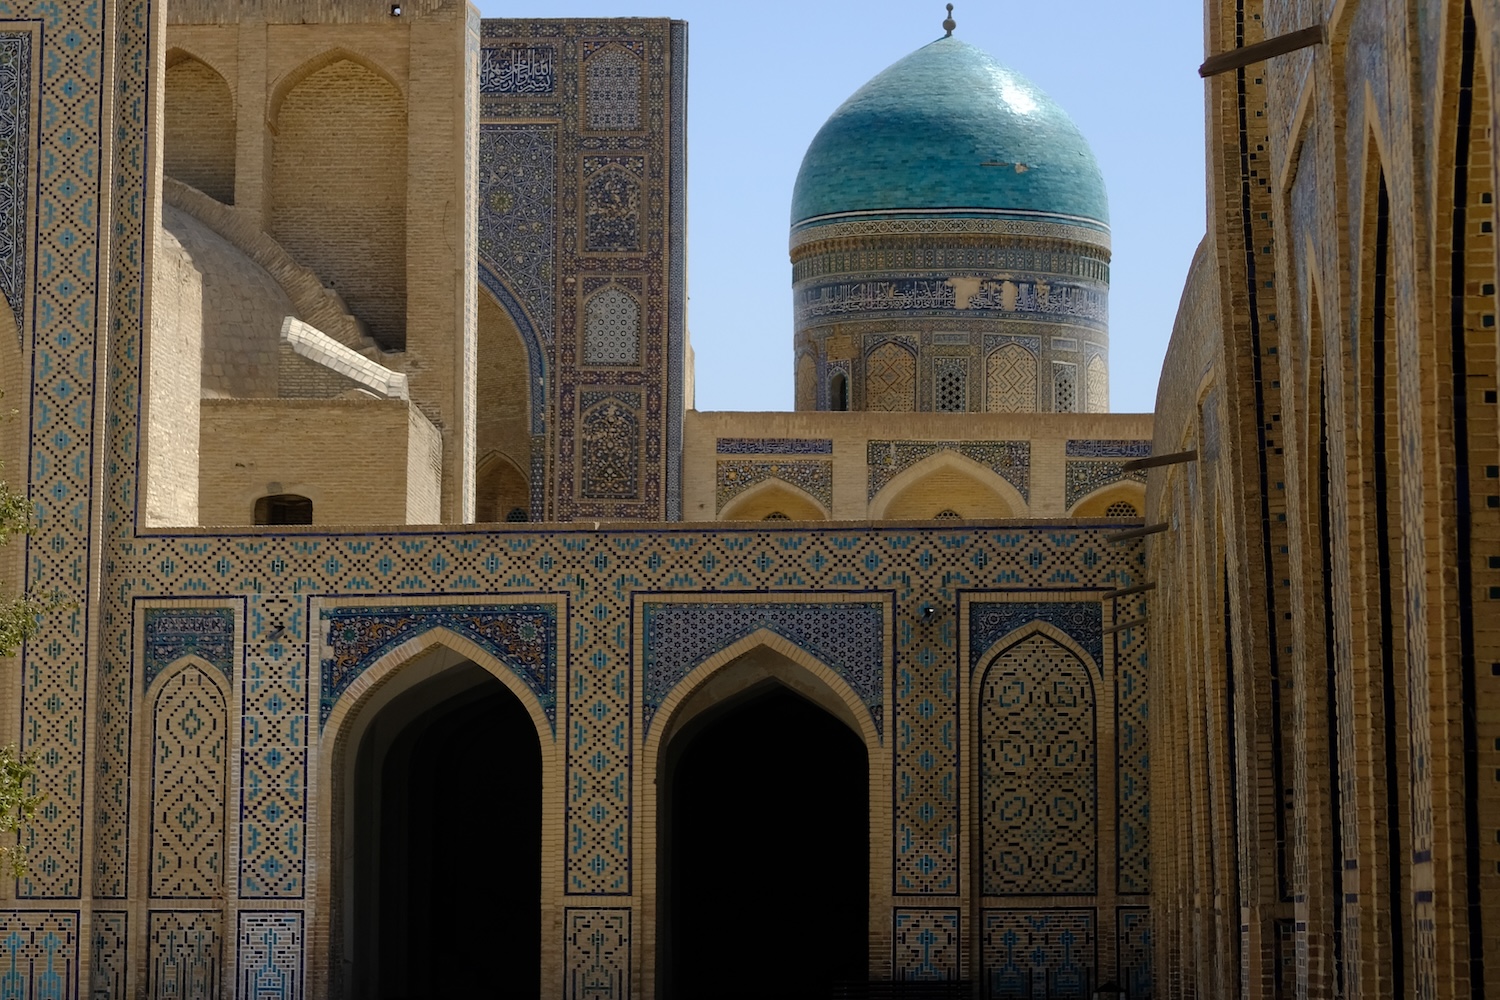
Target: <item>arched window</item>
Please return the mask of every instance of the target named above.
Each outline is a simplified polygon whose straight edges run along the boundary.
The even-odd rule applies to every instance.
[[[523,523],[529,521],[529,513],[526,509],[519,507],[515,507],[508,512],[505,519],[509,523]]]
[[[938,512],[933,518],[935,520],[962,520],[962,515],[950,508],[948,508]]]
[[[292,494],[278,494],[259,498],[255,503],[254,512],[254,525],[309,525],[313,523],[313,503],[308,497]]]
[[[837,411],[845,411],[849,410],[848,385],[848,379],[846,374],[842,372],[837,372],[833,375],[830,385],[830,410]]]
[[[772,511],[764,516],[763,520],[790,520],[788,515],[780,511]]]
[[[1106,517],[1132,519],[1141,516],[1134,504],[1122,500],[1110,504],[1106,510]]]

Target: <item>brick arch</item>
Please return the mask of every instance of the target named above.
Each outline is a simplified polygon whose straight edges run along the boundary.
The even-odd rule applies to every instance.
[[[278,117],[283,103],[288,94],[308,77],[340,61],[351,62],[381,77],[405,98],[405,88],[399,80],[377,60],[357,50],[341,46],[334,46],[306,60],[279,78],[272,87],[267,99],[266,120],[274,125],[278,123]]]
[[[831,513],[816,499],[802,489],[781,479],[770,478],[749,488],[729,502],[718,515],[718,520],[761,520],[774,511],[784,514],[792,521],[820,521],[829,519]]]
[[[408,111],[402,88],[378,66],[348,50],[333,49],[307,62],[277,83],[268,120],[272,125],[271,178],[267,194],[269,233],[300,264],[315,272],[324,284],[333,288],[384,349],[405,347],[407,296],[407,238],[406,234]]]
[[[381,655],[344,691],[329,714],[317,745],[316,761],[309,766],[308,797],[312,812],[308,840],[313,856],[331,861],[309,879],[316,904],[308,930],[332,945],[327,952],[330,959],[342,954],[339,920],[344,918],[342,855],[334,849],[344,835],[346,801],[355,758],[369,721],[381,710],[421,684],[468,663],[482,668],[522,702],[533,723],[540,746],[542,766],[542,838],[544,867],[549,845],[560,845],[564,836],[564,807],[560,798],[544,791],[562,787],[565,746],[556,737],[542,705],[531,690],[507,666],[477,644],[443,626],[433,626]],[[326,996],[335,968],[313,963],[308,968],[307,996]],[[561,906],[556,887],[544,878],[542,892],[542,925],[561,920]]]
[[[955,451],[946,450],[922,460],[892,479],[870,502],[869,515],[871,519],[930,519],[940,512],[950,509],[966,519],[1000,519],[1027,515],[1029,505],[1016,488],[992,470]]]
[[[181,48],[168,51],[164,76],[163,129],[163,173],[227,205],[234,204],[237,136],[237,112],[234,86],[210,61]]]
[[[1146,501],[1146,488],[1144,484],[1131,480],[1123,480],[1100,487],[1079,499],[1069,512],[1068,516],[1080,518],[1100,518],[1108,516],[1108,508],[1115,503],[1123,501],[1133,504],[1139,516],[1144,514]]]
[[[810,701],[849,727],[865,746],[868,764],[869,793],[869,910],[872,936],[889,927],[891,863],[893,855],[889,797],[890,779],[888,758],[869,712],[849,684],[819,660],[770,629],[760,629],[708,657],[680,681],[661,706],[655,721],[639,742],[642,752],[639,779],[640,817],[660,817],[662,809],[660,775],[666,763],[668,746],[686,727],[721,706],[732,704],[745,694],[768,684],[779,685]],[[663,862],[657,844],[647,841],[648,834],[661,835],[661,820],[635,824],[636,857],[655,857],[657,862],[640,870],[641,918],[644,927],[657,927],[662,905],[658,894]],[[646,962],[644,995],[655,995],[655,978],[663,973],[657,961]],[[836,844],[811,845],[810,849],[837,850]]]

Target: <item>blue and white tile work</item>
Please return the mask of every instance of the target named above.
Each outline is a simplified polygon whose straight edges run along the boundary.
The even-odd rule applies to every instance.
[[[23,336],[31,393],[26,464],[39,525],[24,550],[27,584],[73,597],[78,607],[49,616],[24,652],[13,729],[41,758],[38,783],[50,798],[26,840],[33,867],[0,917],[0,966],[15,997],[120,997],[231,982],[235,1000],[296,1000],[327,995],[341,854],[333,846],[352,718],[431,641],[452,637],[537,706],[543,766],[547,980],[572,998],[629,998],[654,967],[654,817],[642,812],[658,776],[645,759],[662,711],[704,663],[763,629],[848,689],[871,751],[872,904],[881,933],[875,971],[932,980],[1021,962],[1070,989],[1076,967],[1093,976],[1094,913],[1145,905],[1144,629],[1101,642],[1095,634],[1124,610],[1061,619],[1045,596],[1076,603],[1139,578],[1143,546],[1108,544],[1106,528],[1088,525],[723,527],[661,522],[679,514],[685,325],[685,26],[663,21],[485,21],[478,29],[478,273],[532,333],[531,375],[546,379],[545,408],[531,423],[550,469],[535,511],[558,522],[545,527],[147,529],[141,520],[142,386],[156,115],[151,77],[165,51],[160,10],[144,0],[109,5],[0,1],[0,40],[24,34],[31,43],[27,98],[13,101],[32,143],[34,237]],[[1088,818],[1101,845],[1123,830],[1118,885],[1051,868],[1052,888],[1080,892],[1064,909],[996,910],[965,851],[983,850],[976,798],[983,688],[986,617],[1078,646],[1094,663],[1092,758],[1103,775],[1114,757],[1133,782],[1118,807],[1102,777]],[[592,276],[641,289],[641,366],[590,370],[582,363],[579,283]],[[924,458],[949,449],[991,469],[1028,497],[1032,470],[1026,441],[886,441],[870,445],[870,494]],[[722,439],[729,462],[828,464],[830,438]],[[176,840],[165,877],[151,876],[170,818],[186,807],[190,787],[221,804],[195,837]],[[589,97],[583,41],[609,55]],[[1068,734],[1085,744],[1089,720],[1080,709]],[[964,954],[964,933],[982,942],[982,957]],[[1139,940],[1135,925],[1104,940]],[[1116,741],[1115,715],[1133,727]]]

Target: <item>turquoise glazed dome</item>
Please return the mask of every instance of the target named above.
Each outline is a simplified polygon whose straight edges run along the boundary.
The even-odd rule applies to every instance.
[[[930,43],[881,72],[851,96],[825,123],[806,152],[795,186],[792,205],[792,232],[831,223],[863,219],[928,217],[1029,219],[1108,231],[1108,208],[1103,178],[1088,142],[1065,112],[1035,85],[973,46],[947,36]]]

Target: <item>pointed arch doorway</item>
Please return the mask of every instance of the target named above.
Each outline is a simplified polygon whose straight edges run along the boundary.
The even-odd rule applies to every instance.
[[[773,996],[796,1000],[828,997],[834,981],[867,979],[869,963],[870,874],[870,761],[866,743],[847,705],[799,665],[763,646],[734,661],[680,704],[663,739],[658,768],[659,861],[658,914],[658,996],[666,1000],[735,1000]]]
[[[535,722],[527,706],[488,670],[443,647],[413,661],[363,708],[350,726],[342,828],[343,996],[352,1000],[432,1000],[461,996],[539,996],[541,988],[541,861],[543,760]]]

